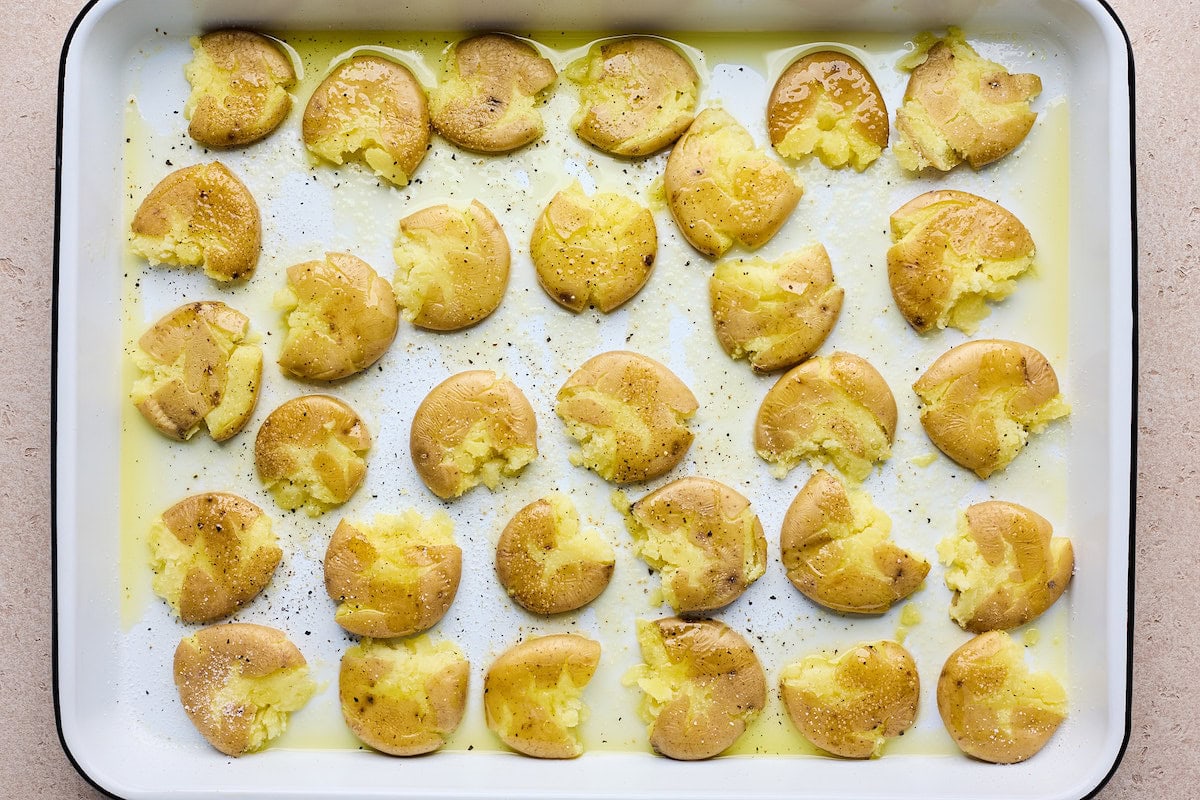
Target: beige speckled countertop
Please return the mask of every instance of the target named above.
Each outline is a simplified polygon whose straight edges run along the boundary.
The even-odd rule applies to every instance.
[[[1200,429],[1185,416],[1189,402],[1196,402],[1200,377],[1192,347],[1200,343],[1200,316],[1193,310],[1200,297],[1200,163],[1195,127],[1200,124],[1200,94],[1190,87],[1190,67],[1200,53],[1200,5],[1193,0],[1111,0],[1132,40],[1137,66],[1137,103],[1140,369],[1134,678],[1132,731],[1124,761],[1100,797],[1107,800],[1148,797],[1167,800],[1196,798],[1200,781],[1200,693],[1195,692],[1192,674],[1200,657],[1200,594],[1194,589],[1200,570],[1195,542],[1200,523]],[[57,69],[62,41],[83,0],[5,0],[0,65],[5,87],[0,92],[0,222],[0,345],[0,471],[0,604],[0,796],[30,798],[98,797],[68,763],[56,734],[52,704],[51,647],[49,449],[50,327]]]

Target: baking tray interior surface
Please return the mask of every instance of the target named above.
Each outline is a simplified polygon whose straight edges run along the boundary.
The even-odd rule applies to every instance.
[[[618,2],[578,9],[550,9],[536,2],[421,4],[400,13],[378,2],[235,5],[112,0],[90,5],[64,50],[58,248],[55,507],[57,702],[64,745],[85,776],[119,797],[191,796],[618,797],[1079,798],[1101,785],[1124,745],[1127,719],[1132,297],[1128,51],[1118,25],[1101,4],[1088,2],[996,3],[698,3]],[[895,66],[917,33],[959,25],[983,55],[1043,80],[1036,126],[1018,152],[978,173],[962,167],[943,177],[905,175],[889,151],[865,173],[789,161],[806,194],[782,232],[756,254],[769,258],[819,240],[847,294],[840,320],[820,354],[843,350],[866,356],[893,387],[901,420],[891,460],[863,486],[893,520],[893,537],[933,564],[922,589],[882,617],[850,618],[817,608],[790,587],[778,559],[783,512],[811,471],[803,464],[780,481],[753,452],[751,431],[758,404],[777,376],[758,376],[723,353],[712,334],[707,285],[713,264],[683,241],[660,198],[664,156],[615,160],[582,143],[567,126],[576,98],[561,70],[599,37],[648,32],[678,42],[702,74],[701,105],[723,106],[765,146],[763,109],[773,81],[795,56],[829,46],[854,54],[871,71],[893,113],[908,77]],[[620,680],[638,658],[633,621],[668,616],[654,576],[633,555],[609,484],[567,462],[572,446],[553,410],[553,395],[568,375],[593,354],[616,349],[640,351],[669,365],[697,394],[696,441],[684,462],[664,478],[624,488],[632,500],[684,474],[718,478],[749,497],[770,544],[767,574],[717,617],[747,637],[766,669],[770,698],[759,720],[727,754],[707,762],[679,764],[651,754],[637,710],[639,694]],[[1039,248],[1036,273],[986,319],[974,338],[1011,338],[1034,345],[1051,359],[1072,409],[1068,424],[1048,428],[1007,471],[983,482],[939,455],[922,431],[911,383],[938,355],[966,338],[954,330],[920,338],[895,310],[884,275],[890,212],[932,187],[963,189],[998,201],[1025,222]],[[321,688],[282,738],[262,753],[231,760],[210,749],[185,719],[170,675],[175,644],[189,633],[151,592],[144,534],[154,516],[184,495],[213,489],[240,493],[271,514],[285,555],[271,586],[233,619],[278,626],[302,649]],[[424,758],[398,759],[368,751],[344,728],[337,702],[337,661],[353,640],[336,625],[320,576],[324,547],[337,520],[404,510],[449,512],[465,558],[456,602],[432,635],[456,641],[472,662],[468,716],[443,750]],[[1068,690],[1071,714],[1044,751],[1025,763],[1001,768],[965,758],[942,728],[933,694],[942,661],[968,637],[945,616],[949,598],[934,549],[964,505],[995,496],[1035,507],[1074,542],[1077,568],[1070,590],[1045,616],[1014,632],[1032,665],[1052,671]],[[272,302],[287,267],[334,250],[355,253],[389,278],[397,219],[436,202],[464,206],[475,198],[489,206],[504,228],[514,253],[510,283],[499,311],[469,331],[437,336],[405,324],[388,354],[368,373],[328,386],[288,381],[276,368],[282,315]],[[481,28],[530,36],[561,72],[543,111],[548,128],[540,143],[510,156],[479,156],[437,138],[408,188],[389,188],[358,164],[335,168],[310,161],[298,134],[303,105],[333,60],[357,48],[402,60],[429,89],[446,44]],[[140,332],[174,306],[200,299],[221,299],[248,314],[265,350],[263,390],[252,422],[229,443],[171,443],[151,432],[126,398],[137,371],[127,353]],[[916,726],[877,759],[858,763],[819,755],[790,725],[775,691],[782,666],[818,649],[900,637],[918,660],[923,693]],[[408,457],[408,423],[424,394],[449,374],[479,367],[504,373],[522,388],[538,415],[540,456],[520,478],[443,505],[421,485]],[[652,207],[659,235],[659,255],[647,288],[617,312],[571,314],[554,304],[537,285],[527,251],[532,223],[551,196],[574,180],[590,191],[620,191]],[[198,271],[152,270],[127,252],[126,231],[137,202],[170,169],[218,158],[242,178],[263,210],[264,252],[252,281],[220,290]],[[585,755],[569,762],[537,761],[508,752],[483,724],[481,676],[493,658],[524,637],[576,631],[602,642],[602,664],[586,693]],[[209,153],[186,137],[188,37],[217,26],[252,26],[284,41],[303,70],[290,117],[272,137],[247,149]],[[267,414],[290,396],[323,390],[347,400],[367,421],[374,439],[366,485],[345,506],[315,520],[281,511],[254,475],[253,436]],[[499,531],[516,510],[553,489],[570,492],[586,525],[600,529],[617,551],[616,577],[600,599],[581,611],[542,619],[519,610],[496,583],[491,561]]]

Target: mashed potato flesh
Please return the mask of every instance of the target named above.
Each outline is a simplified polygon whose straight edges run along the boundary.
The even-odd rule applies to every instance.
[[[782,140],[776,146],[777,152],[786,157],[794,159],[815,153],[827,167],[838,168],[849,164],[859,171],[864,170],[882,154],[882,149],[862,134],[855,116],[845,111],[842,106],[822,93],[817,99],[812,112],[797,125],[791,128]]]
[[[257,752],[286,730],[291,713],[303,707],[316,691],[316,684],[309,678],[307,666],[281,670],[262,677],[247,677],[236,672],[232,673],[212,699],[211,710],[214,718],[229,717],[250,717],[247,752]]]
[[[444,461],[454,466],[460,473],[460,494],[482,482],[491,490],[496,490],[502,477],[512,477],[518,475],[522,469],[536,458],[536,448],[520,445],[513,445],[505,448],[498,445],[492,429],[493,424],[490,420],[482,419],[473,424],[462,441],[447,452]]]

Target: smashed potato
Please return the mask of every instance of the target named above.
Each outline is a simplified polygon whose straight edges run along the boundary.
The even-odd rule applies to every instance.
[[[920,694],[919,677],[914,659],[904,647],[891,640],[858,644],[843,653],[823,653],[809,656],[784,668],[780,680],[781,696],[790,718],[803,735],[816,746],[832,754],[848,758],[879,757],[888,739],[903,734],[915,721]]]
[[[847,488],[842,482],[824,470],[817,470],[796,496],[785,515],[780,539],[781,557],[789,579],[801,593],[823,606],[841,612],[860,614],[878,614],[887,611],[894,603],[907,597],[920,587],[930,568],[927,560],[900,547],[890,539],[891,520],[864,492]]]
[[[901,138],[894,148],[898,161],[905,170],[917,171],[930,167],[946,172],[965,160],[975,170],[1005,156],[1021,143],[1035,122],[1037,114],[1030,109],[1030,102],[1042,89],[1040,77],[1032,74],[1011,74],[1001,65],[983,58],[971,46],[957,28],[951,28],[943,40],[926,33],[918,37],[916,51],[905,58],[901,65],[912,70],[901,107],[897,110],[895,123]]]
[[[486,370],[473,370],[453,375],[431,390],[415,412],[410,433],[411,457],[420,478],[434,494],[443,499],[451,499],[482,483],[494,492],[503,477],[516,477],[537,455],[537,430],[535,413],[521,390],[510,381]]]
[[[381,57],[360,55],[341,63],[322,82],[313,93],[304,112],[302,127],[303,140],[310,152],[322,159],[340,165],[351,159],[361,160],[378,175],[399,187],[406,186],[424,157],[430,141],[430,122],[424,90],[405,66]]]
[[[867,361],[856,355],[838,352],[829,357],[814,357],[785,373],[768,392],[760,407],[755,424],[755,446],[759,456],[774,466],[773,473],[781,478],[803,460],[829,462],[848,477],[861,482],[876,465],[890,458],[897,422],[897,410],[894,397],[885,380]]]
[[[731,603],[765,572],[767,546],[760,521],[746,498],[731,488],[717,481],[698,477],[686,477],[668,484],[631,505],[625,513],[626,526],[633,540],[635,555],[662,574],[662,596],[676,613],[696,613],[715,610]]]
[[[725,352],[735,359],[747,358],[756,372],[769,372],[793,366],[808,358],[820,347],[834,327],[840,313],[844,296],[844,289],[836,283],[828,255],[823,245],[816,244],[787,254],[774,261],[759,259],[721,261],[717,264],[709,285],[710,301],[717,338]]]
[[[1028,345],[1002,340],[975,340],[956,346],[938,358],[912,387],[922,401],[921,422],[931,441],[950,458],[983,478],[1006,467],[1026,445],[1030,434],[1038,433],[1054,420],[1067,416],[1070,410],[1059,391],[1059,385],[1053,368],[1042,354]]]
[[[397,268],[394,279],[397,301],[406,320],[421,328],[440,331],[458,330],[479,323],[499,306],[508,284],[510,264],[510,247],[502,228],[489,209],[476,200],[463,210],[440,204],[420,210],[399,221],[399,233],[393,253]]]
[[[953,593],[950,608],[950,617],[966,630],[976,633],[1014,628],[1039,616],[1059,598],[1071,580],[1074,567],[1073,547],[1069,539],[1053,536],[1050,522],[1029,508],[1010,502],[990,501],[969,506],[959,517],[957,533],[942,540],[937,547],[939,558],[946,567],[945,583]]]
[[[541,137],[545,126],[535,103],[557,78],[556,68],[529,43],[503,34],[489,33],[472,37],[457,43],[446,54],[441,81],[430,97],[430,110],[433,126],[451,142],[468,149],[486,153],[499,153],[517,149]]]
[[[252,414],[258,398],[263,358],[261,348],[249,335],[249,318],[219,301],[205,301],[184,305],[165,315],[140,337],[133,358],[142,375],[132,386],[130,398],[142,415],[160,432],[173,439],[188,440],[204,425],[215,442],[224,441],[242,430]]]
[[[130,243],[132,251],[153,265],[200,266],[208,277],[222,284],[249,278],[257,265],[261,246],[261,219],[257,204],[246,186],[220,161],[178,169],[167,175],[145,196],[132,221]]]
[[[195,727],[214,748],[227,755],[236,756],[259,751],[285,731],[291,714],[304,706],[316,690],[303,655],[283,632],[269,627],[245,623],[228,623],[205,628],[181,640],[174,654],[174,680],[185,712]]]
[[[767,102],[767,123],[771,142],[779,154],[790,159],[816,154],[828,168],[841,168],[848,164],[861,172],[877,160],[888,143],[889,133],[888,113],[880,91],[868,71],[852,56],[836,51],[818,51],[804,56],[793,63],[780,75]]]
[[[679,138],[693,121],[699,93],[699,78],[691,62],[672,46],[658,39],[646,37],[628,37],[595,44],[586,56],[569,66],[566,75],[580,87],[580,107],[569,123],[580,138],[606,152],[622,156],[642,156],[657,152]]]
[[[605,479],[619,484],[647,480],[666,473],[682,460],[694,439],[686,424],[699,407],[695,397],[683,382],[661,363],[640,354],[623,351],[612,351],[593,357],[572,374],[558,392],[556,410],[571,436],[581,443],[580,451],[570,455],[573,464],[591,469]]]
[[[355,736],[374,749],[395,756],[419,755],[439,749],[457,728],[465,712],[469,675],[469,663],[457,646],[447,640],[433,642],[426,635],[404,640],[384,640],[364,639],[346,651],[341,660],[339,675],[339,699],[344,720]]]
[[[667,618],[654,621],[637,620],[637,635],[644,663],[631,668],[622,681],[627,685],[636,686],[644,693],[639,712],[649,726],[650,743],[655,751],[672,759],[695,760],[710,758],[729,748],[741,735],[764,707],[766,699],[766,678],[758,658],[742,636],[717,620],[689,620]]]
[[[1031,269],[1035,252],[1033,240],[1024,225],[1006,209],[979,196],[956,190],[937,190],[920,195],[900,208],[890,217],[893,245],[888,251],[888,276],[893,296],[906,321],[920,333],[949,326],[973,334],[982,320],[990,313],[987,303],[1003,300],[1016,289],[1016,279]]]
[[[604,313],[610,312],[637,294],[648,280],[657,254],[657,232],[651,211],[628,197],[613,193],[598,193],[589,197],[576,182],[555,195],[539,217],[532,232],[530,250],[539,283],[552,299],[575,313],[593,305]]]
[[[217,492],[191,496],[177,503],[162,513],[151,526],[148,538],[154,592],[163,598],[184,623],[209,623],[230,615],[253,599],[269,583],[282,556],[270,520],[259,507],[236,495]]]
[[[312,261],[294,265],[287,269],[287,287],[276,296],[276,303],[284,312],[288,331],[282,346],[279,363],[285,374],[300,378],[328,381],[340,379],[364,370],[384,355],[395,337],[398,325],[396,301],[391,286],[369,264],[350,254],[330,252],[323,261]]]
[[[377,514],[371,523],[342,519],[331,538],[324,557],[324,579],[328,595],[338,604],[334,620],[347,631],[362,636],[385,638],[406,636],[429,629],[442,618],[455,597],[461,575],[462,552],[454,540],[452,522],[442,511],[426,518],[411,508],[400,515]]]
[[[189,120],[188,134],[205,147],[220,148],[247,145],[266,137],[282,123],[290,111],[292,100],[287,90],[296,83],[296,75],[291,61],[271,39],[253,32],[241,30],[219,30],[189,40],[195,54],[185,68],[185,75],[192,88],[184,109],[184,118]]]
[[[972,639],[952,653],[943,666],[937,689],[938,709],[947,730],[962,751],[976,758],[993,763],[1015,763],[1026,760],[1039,752],[1067,716],[1067,697],[1060,683],[1050,673],[1029,671],[1024,662],[1022,648],[1002,632],[987,632]]]
[[[514,646],[495,660],[486,673],[484,684],[486,724],[506,745],[523,754],[539,758],[575,758],[585,749],[576,729],[587,719],[587,708],[582,699],[583,690],[591,679],[599,662],[601,648],[597,642],[575,634],[557,634],[529,639]]]
[[[599,596],[607,586],[614,571],[615,557],[613,549],[598,530],[581,527],[578,513],[567,496],[553,493],[522,508],[504,528],[497,545],[495,566],[498,579],[510,597],[527,610],[539,614],[556,614],[581,608]]]
[[[663,178],[669,208],[683,236],[701,253],[713,257],[723,255],[735,242],[752,249],[761,246],[780,229],[799,201],[804,189],[783,166],[758,149],[749,133],[728,113],[720,109],[708,108],[701,112],[670,153]]]
[[[303,508],[309,516],[316,517],[348,500],[363,482],[366,472],[365,456],[371,445],[371,437],[364,422],[347,403],[326,395],[306,395],[285,402],[271,413],[261,426],[255,442],[255,462],[259,476],[280,506],[288,510]]]

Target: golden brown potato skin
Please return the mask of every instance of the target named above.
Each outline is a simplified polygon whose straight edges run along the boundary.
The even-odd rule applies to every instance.
[[[872,543],[868,550],[853,540],[863,532],[854,532],[856,517],[844,484],[824,470],[817,470],[793,500],[785,516],[780,539],[781,557],[789,579],[805,596],[828,608],[845,613],[866,614],[884,613],[897,601],[909,596],[921,585],[931,567],[927,561],[904,550],[886,536],[891,522],[877,508],[870,524],[873,533],[881,528],[883,535]]]
[[[1068,539],[1053,536],[1050,522],[1027,507],[1006,501],[987,501],[970,506],[964,512],[960,532],[993,574],[986,577],[969,562],[959,559],[954,547],[957,537],[946,539],[937,548],[947,566],[946,583],[953,593],[949,615],[963,628],[974,633],[1014,628],[1036,618],[1057,601],[1069,584],[1074,568],[1073,547]],[[961,591],[955,587],[970,583],[972,589],[977,584],[984,583],[979,592]],[[965,601],[969,596],[970,608]]]
[[[608,585],[613,574],[615,561],[613,551],[597,532],[592,532],[603,546],[596,548],[596,555],[588,554],[562,561],[553,568],[545,562],[563,548],[565,534],[559,523],[560,514],[570,513],[577,537],[582,535],[577,512],[566,498],[549,497],[537,500],[518,511],[505,527],[498,541],[495,563],[498,580],[509,595],[522,607],[534,613],[546,615],[562,613],[583,607],[600,595]]]
[[[937,694],[938,709],[947,730],[962,751],[983,761],[1006,764],[1024,761],[1041,750],[1067,716],[1067,699],[1060,684],[1049,673],[1030,673],[1025,666],[1021,648],[1004,633],[993,631],[975,637],[952,653],[945,663],[939,678]]]
[[[386,638],[407,636],[429,629],[442,618],[454,600],[461,576],[462,551],[456,544],[443,542],[438,538],[421,535],[421,528],[428,524],[415,512],[409,512],[418,534],[399,546],[378,531],[381,523],[377,517],[375,524],[342,519],[333,533],[324,558],[324,578],[327,594],[339,604],[334,620],[348,631],[360,636]],[[400,578],[390,573],[387,567],[399,564],[418,573]]]
[[[131,224],[133,251],[155,264],[164,263],[188,266],[201,266],[206,275],[219,283],[228,283],[249,278],[257,265],[261,246],[261,220],[258,206],[246,186],[220,161],[180,168],[167,175],[150,191],[137,210]]]
[[[875,161],[887,146],[889,137],[888,112],[881,94],[869,72],[852,56],[837,51],[820,51],[803,56],[793,63],[780,75],[768,100],[767,111],[768,132],[773,145],[784,157],[797,157],[815,152],[827,166],[837,168],[850,164],[861,172]],[[798,136],[803,129],[807,135]]]
[[[204,563],[190,565],[183,580],[179,598],[166,598],[176,609],[183,623],[209,623],[230,615],[256,597],[270,581],[283,553],[271,536],[271,541],[248,551],[245,531],[263,515],[263,509],[238,496],[220,491],[186,497],[162,513],[161,520],[167,531],[184,546],[197,549]],[[161,555],[152,551],[152,561]]]
[[[772,263],[761,259],[720,261],[709,283],[711,307],[717,339],[726,353],[735,359],[746,356],[755,372],[766,373],[793,366],[812,356],[828,337],[840,315],[845,290],[836,283],[828,255],[823,245],[817,244],[784,255]]]
[[[894,641],[877,641],[856,645],[836,659],[823,655],[807,658],[786,668],[780,682],[781,697],[791,720],[808,740],[825,751],[846,758],[867,758],[879,755],[884,739],[897,736],[908,730],[915,721],[920,693],[917,668],[911,653]]]
[[[613,193],[599,193],[589,198],[577,184],[557,193],[538,218],[531,236],[530,253],[540,285],[552,299],[573,312],[579,312],[591,305],[608,314],[636,295],[649,279],[657,253],[657,232],[651,211],[628,197]]]
[[[371,436],[365,424],[354,409],[339,399],[325,395],[305,395],[285,402],[271,413],[260,428],[255,444],[255,463],[260,477],[276,494],[276,500],[289,509],[304,506],[310,515],[318,515],[328,508],[346,502],[360,486],[366,475],[365,455],[371,445]],[[307,472],[311,472],[312,482],[308,480]]]
[[[476,200],[465,211],[441,204],[420,210],[400,220],[398,238],[393,253],[398,268],[395,277],[397,298],[406,318],[417,327],[439,331],[459,330],[478,323],[494,312],[503,299],[509,280],[510,246],[502,228],[489,209]],[[422,278],[427,275],[432,278],[427,284]]]
[[[893,213],[890,220],[894,244],[888,251],[888,277],[893,296],[901,312],[912,327],[922,334],[949,325],[974,333],[975,325],[958,322],[951,318],[953,308],[961,299],[963,279],[956,280],[955,262],[964,262],[962,269],[991,274],[999,266],[996,262],[1015,265],[1016,273],[999,272],[975,292],[990,300],[1004,299],[1015,287],[1011,280],[1031,266],[1035,250],[1031,234],[1016,217],[998,204],[969,193],[955,190],[936,190],[918,196]]]
[[[283,632],[269,627],[247,623],[226,623],[205,628],[182,640],[175,651],[173,669],[174,679],[184,710],[199,732],[219,751],[231,756],[238,756],[250,751],[252,726],[260,708],[253,702],[229,702],[214,708],[214,701],[231,677],[237,675],[252,679],[266,677],[278,672],[304,670],[307,664],[302,654]],[[299,673],[296,679],[307,681],[306,673]]]
[[[398,325],[398,313],[391,285],[364,261],[350,254],[330,252],[323,261],[311,261],[290,266],[287,271],[288,289],[296,303],[289,311],[287,336],[283,344],[279,364],[286,375],[307,379],[329,381],[347,377],[368,368],[385,353],[396,336]]]
[[[1023,447],[1028,433],[1038,431],[1052,420],[1067,415],[1068,409],[1062,401],[1055,370],[1040,352],[1025,344],[1003,340],[974,340],[955,347],[938,358],[912,387],[923,400],[921,422],[931,441],[951,459],[984,478],[1007,466]]]
[[[138,348],[150,363],[138,363],[144,374],[142,381],[150,380],[153,388],[155,367],[181,366],[181,371],[176,378],[162,383],[140,399],[134,398],[139,411],[160,433],[178,440],[189,439],[218,407],[234,393],[245,400],[222,424],[215,424],[208,430],[215,441],[223,441],[240,432],[250,418],[257,403],[262,364],[261,348],[243,343],[248,333],[249,320],[244,314],[218,301],[202,301],[181,306],[159,320],[138,339]],[[240,377],[248,382],[240,386],[231,386],[231,362],[242,348],[250,365],[246,374]],[[140,380],[133,392],[139,394]]]
[[[608,153],[629,157],[649,155],[669,145],[681,136],[691,123],[699,92],[699,78],[691,62],[673,47],[657,39],[646,37],[628,37],[595,45],[586,57],[570,67],[569,76],[581,86],[581,107],[570,123],[583,140]]]
[[[537,454],[537,432],[536,417],[531,405],[516,385],[488,370],[471,370],[453,375],[431,390],[415,412],[410,432],[410,445],[412,461],[422,481],[438,498],[447,499],[457,497],[480,482],[495,488],[500,474],[511,476],[518,474]],[[480,430],[486,442],[484,457],[489,463],[500,459],[506,462],[493,477],[481,472],[486,466],[476,461],[471,471],[464,471],[463,465],[453,458],[454,452]]]
[[[573,462],[593,469],[605,479],[619,484],[647,480],[665,474],[683,459],[694,437],[685,424],[699,405],[688,387],[664,365],[648,357],[628,351],[611,351],[591,358],[571,375],[558,392],[556,411],[566,424],[571,435],[583,443],[582,456]],[[612,447],[599,443],[595,431],[612,435]],[[603,458],[599,463],[590,452],[595,447]]]
[[[538,758],[560,759],[578,757],[583,751],[583,746],[572,730],[574,726],[557,717],[554,705],[545,703],[545,694],[556,694],[564,682],[579,691],[591,680],[599,661],[601,649],[597,642],[575,634],[556,634],[526,640],[511,648],[495,660],[486,673],[484,684],[484,700],[487,725],[510,747],[521,753]]]
[[[339,697],[346,724],[357,737],[376,750],[395,756],[419,755],[439,749],[457,728],[465,711],[469,678],[469,663],[460,653],[439,669],[420,675],[422,685],[413,693],[398,691],[391,683],[397,671],[404,672],[419,656],[419,645],[415,646],[413,640],[375,641],[367,638],[342,656],[339,674]]]
[[[758,149],[749,133],[728,113],[720,109],[708,108],[701,112],[672,150],[666,165],[664,184],[668,205],[682,235],[700,252],[711,257],[721,256],[736,242],[752,249],[761,246],[780,229],[799,201],[804,190],[784,167]]]
[[[760,522],[745,497],[726,485],[711,479],[689,476],[665,485],[630,506],[627,524],[635,542],[635,554],[663,573],[664,595],[677,614],[693,614],[719,609],[734,601],[765,572],[767,545]],[[670,545],[660,548],[657,543],[662,539],[680,542],[691,554],[686,563],[677,563]],[[693,571],[692,557],[700,559],[704,564],[699,571]]]
[[[665,702],[651,725],[649,742],[656,752],[675,760],[699,760],[713,757],[730,747],[742,734],[751,720],[764,708],[766,700],[766,678],[758,658],[742,636],[716,619],[690,620],[667,618],[650,623],[664,648],[668,665],[685,665],[688,687]]]
[[[291,108],[291,98],[286,90],[295,84],[296,76],[292,63],[273,41],[261,35],[246,30],[218,30],[193,39],[194,58],[184,70],[192,89],[185,108],[185,117],[190,120],[188,134],[206,147],[218,148],[242,146],[258,141],[273,132],[286,118]]]
[[[865,359],[849,353],[837,352],[831,356],[811,358],[783,375],[767,393],[756,417],[755,446],[760,457],[783,468],[784,472],[793,468],[804,458],[820,456],[831,459],[840,471],[857,480],[865,479],[875,464],[890,458],[890,446],[894,439],[897,422],[897,409],[894,397],[885,380]],[[840,450],[832,453],[822,440],[832,437]]]
[[[488,32],[459,42],[447,53],[441,84],[432,92],[430,100],[432,122],[438,132],[459,146],[484,153],[500,153],[517,149],[541,137],[545,126],[534,104],[534,98],[548,89],[558,76],[550,61],[540,56],[533,46],[512,36]]]
[[[902,105],[896,114],[896,127],[902,138],[895,151],[902,168],[915,171],[930,166],[946,172],[964,160],[976,169],[998,160],[1016,148],[1029,132],[1038,115],[1029,108],[1029,101],[1041,93],[1041,78],[1032,74],[1010,74],[1003,66],[980,57],[957,29],[951,28],[947,37],[930,46],[923,62],[912,71]]]
[[[430,122],[424,90],[405,66],[378,56],[355,56],[336,67],[314,91],[303,114],[302,135],[306,146],[318,156],[339,165],[348,157],[360,157],[378,174],[397,186],[406,186],[426,154],[430,139]]]

